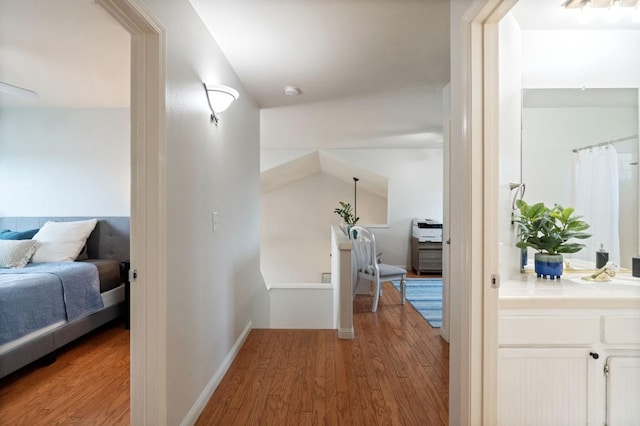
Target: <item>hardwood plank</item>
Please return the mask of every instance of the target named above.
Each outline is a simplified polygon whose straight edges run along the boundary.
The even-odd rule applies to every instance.
[[[349,425],[353,424],[351,418],[351,408],[349,402],[349,398],[346,392],[339,392],[336,394],[337,408],[338,420],[338,424],[343,425]]]
[[[447,425],[448,419],[449,347],[410,304],[400,305],[398,291],[389,283],[385,283],[377,313],[371,313],[372,296],[357,296],[354,301],[354,324],[357,337],[353,340],[339,340],[335,330],[252,330],[232,364],[197,421],[197,425],[232,425],[236,424],[287,425],[325,424],[330,425],[383,424],[400,425]],[[32,366],[0,380],[0,424],[22,425],[77,424],[94,424],[125,425],[129,423],[129,332],[119,324],[112,324],[62,350],[56,363],[47,367]]]
[[[325,338],[326,332],[320,332],[315,337],[316,340],[315,345],[315,377],[325,377],[325,371],[326,365],[325,361],[326,355],[326,342]]]
[[[345,353],[348,347],[349,341],[341,340],[336,342],[335,359],[335,367],[336,389],[337,392],[348,392],[347,374],[348,368],[349,370],[348,359]]]
[[[129,423],[129,330],[124,329],[122,322],[114,321],[75,341],[59,351],[56,362],[47,366],[35,364],[26,367],[0,380],[0,424],[22,425],[75,424],[96,424],[125,425]]]
[[[299,363],[299,374],[302,386],[301,403],[300,410],[304,412],[312,412],[314,403],[315,393],[314,386],[315,388],[315,363],[316,359],[313,344],[315,340],[313,335],[309,333],[304,333],[303,343],[303,349],[300,354]]]
[[[284,414],[286,413],[283,409],[283,400],[281,396],[277,395],[269,395],[267,399],[267,404],[264,412],[259,420],[259,425],[270,426],[277,426],[282,424],[285,422],[285,418]]]
[[[314,386],[314,394],[312,424],[315,425],[323,425],[327,423],[326,414],[326,405],[325,382],[325,378],[316,376]]]

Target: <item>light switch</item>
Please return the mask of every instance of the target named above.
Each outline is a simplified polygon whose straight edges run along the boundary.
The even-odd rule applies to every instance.
[[[212,230],[215,231],[217,230],[218,226],[218,212],[213,212],[212,215]]]

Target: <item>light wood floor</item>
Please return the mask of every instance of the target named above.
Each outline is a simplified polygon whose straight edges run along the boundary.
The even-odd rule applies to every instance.
[[[357,334],[355,340],[338,340],[335,330],[252,330],[241,350],[198,420],[197,425],[407,425],[446,425],[448,421],[448,377],[449,355],[448,344],[439,337],[439,329],[432,329],[409,304],[399,305],[399,293],[387,282],[377,313],[371,313],[371,297],[358,296],[354,304],[354,326]]]
[[[447,425],[449,346],[439,336],[439,330],[431,328],[409,304],[400,305],[398,292],[387,282],[377,313],[370,313],[371,297],[358,296],[354,304],[355,340],[338,340],[335,330],[253,330],[198,421],[198,425],[285,425],[341,424],[346,425]],[[0,380],[0,425],[125,425],[129,423],[129,333],[117,322],[81,339],[59,354],[57,362],[47,367],[29,367]]]
[[[103,327],[69,345],[60,352],[56,362],[48,366],[35,365],[29,366],[0,380],[0,425],[129,425],[129,401],[130,397],[129,364],[129,331],[124,329],[122,322],[114,322]]]

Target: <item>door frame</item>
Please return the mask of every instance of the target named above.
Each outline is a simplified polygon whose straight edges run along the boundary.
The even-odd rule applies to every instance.
[[[95,0],[131,34],[131,265],[137,276],[131,285],[130,386],[130,421],[132,425],[163,425],[167,423],[166,324],[166,271],[164,267],[166,256],[166,221],[165,114],[165,30],[142,3],[138,0]]]
[[[452,360],[450,371],[459,371],[450,385],[450,412],[457,410],[455,422],[470,424],[497,425],[498,309],[498,289],[493,280],[499,285],[498,239],[498,199],[499,129],[498,110],[499,102],[498,23],[518,0],[473,0],[462,17],[460,37],[461,72],[459,84],[462,99],[459,157],[451,160],[463,163],[463,175],[458,192],[450,198],[457,199],[464,211],[458,219],[462,222],[453,225],[461,230],[461,241],[452,240],[452,262],[461,266],[459,301],[455,314],[459,323],[459,330],[452,330],[452,351],[459,352]]]

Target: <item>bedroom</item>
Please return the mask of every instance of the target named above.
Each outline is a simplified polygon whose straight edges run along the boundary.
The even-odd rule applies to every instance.
[[[117,261],[128,260],[130,199],[130,136],[129,99],[130,36],[103,10],[90,3],[78,5],[73,12],[42,3],[39,7],[48,7],[43,15],[33,13],[28,2],[12,7],[12,14],[4,14],[0,27],[0,37],[3,41],[2,58],[20,67],[3,67],[0,81],[9,82],[37,92],[39,98],[0,92],[0,181],[4,182],[0,191],[3,200],[11,200],[0,205],[1,228],[15,231],[41,227],[47,218],[64,218],[68,220],[101,218],[88,244],[92,256],[105,255],[105,240],[116,237],[123,251],[115,256]],[[78,30],[77,23],[89,19],[102,24],[77,32],[61,30],[68,27]],[[120,272],[119,267],[111,272],[115,280],[120,281]],[[15,368],[8,363],[2,367],[3,375]],[[22,220],[5,219],[12,217],[26,218]],[[40,353],[43,349],[39,349],[28,356]]]

